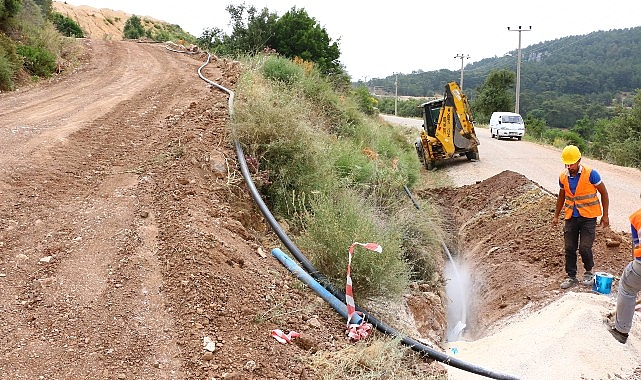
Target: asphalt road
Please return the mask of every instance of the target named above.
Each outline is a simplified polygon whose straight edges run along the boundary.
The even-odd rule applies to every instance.
[[[455,159],[446,165],[439,166],[437,170],[442,170],[447,173],[456,186],[463,186],[487,179],[505,170],[509,170],[520,173],[554,195],[558,193],[558,176],[564,168],[560,158],[561,150],[555,147],[542,145],[522,140],[497,140],[490,137],[489,129],[481,125],[475,129],[480,142],[479,150],[480,158],[479,162],[469,162],[464,159]],[[641,207],[641,171],[635,168],[630,168],[614,165],[584,157],[582,163],[595,169],[599,172],[608,191],[610,202],[609,212],[611,228],[618,231],[629,231],[629,225],[628,216],[636,210]],[[422,119],[403,118],[387,115],[380,115],[384,120],[392,124],[408,126],[414,126],[420,130],[422,123]]]

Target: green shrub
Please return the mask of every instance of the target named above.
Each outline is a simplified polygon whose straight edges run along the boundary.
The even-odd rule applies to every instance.
[[[75,20],[54,11],[51,15],[51,20],[58,31],[65,36],[69,37],[82,38],[84,37],[84,33],[79,24]]]
[[[372,242],[380,244],[383,248],[383,253],[372,252],[356,247],[352,263],[352,278],[354,286],[354,294],[363,297],[376,294],[392,296],[400,294],[407,285],[409,271],[402,258],[400,233],[393,227],[376,221],[380,220],[373,207],[350,191],[344,191],[325,196],[321,195],[312,200],[313,213],[307,214],[305,234],[298,239],[300,247],[308,253],[317,269],[323,273],[339,288],[344,287],[348,258],[348,250],[351,244],[356,241],[363,243]]]
[[[377,107],[378,101],[375,97],[371,95],[367,87],[357,87],[353,95],[358,105],[358,109],[365,114],[370,115],[375,115],[378,111]]]
[[[140,17],[136,16],[137,15],[132,15],[125,23],[123,30],[123,36],[127,39],[139,39],[145,35],[145,31],[142,25]]]
[[[246,148],[246,155],[256,162],[256,173],[259,178],[257,185],[266,196],[274,213],[291,218],[298,208],[295,204],[299,201],[296,197],[305,197],[314,192],[323,191],[332,184],[326,180],[329,163],[326,158],[325,137],[306,115],[308,105],[300,94],[281,82],[268,82],[254,81],[252,85],[245,88],[247,96],[252,99],[252,103],[237,103],[235,133]]]
[[[3,24],[9,19],[15,16],[20,10],[23,3],[19,0],[2,0],[0,3],[0,20]]]
[[[5,91],[13,90],[15,85],[14,80],[16,73],[21,67],[21,60],[16,51],[16,47],[12,40],[4,34],[0,33],[0,90]]]
[[[420,210],[415,209],[413,205],[408,205],[396,211],[394,219],[398,229],[401,231],[401,246],[404,253],[404,259],[408,264],[411,270],[411,278],[418,281],[435,283],[439,281],[440,268],[442,267],[441,256],[433,253],[441,251],[441,237],[443,234],[442,222],[435,209],[422,204]]]
[[[17,53],[24,57],[24,66],[27,71],[39,77],[49,77],[54,73],[57,66],[56,61],[56,56],[43,48],[35,46],[25,45],[17,45]]]
[[[0,91],[9,91],[14,89],[14,84],[13,79],[14,73],[14,69],[10,62],[4,55],[0,55]]]
[[[609,146],[609,150],[607,153],[606,158],[608,161],[617,165],[622,165],[632,167],[641,168],[641,144],[639,143],[639,139],[631,138],[623,141],[612,142]]]
[[[333,159],[333,167],[337,177],[339,178],[342,186],[355,188],[367,186],[373,177],[376,169],[374,161],[357,151],[353,145],[347,142],[338,142],[331,147],[331,156]]]
[[[380,243],[383,247],[384,255],[367,252],[357,253],[353,275],[356,293],[363,295],[399,296],[411,277],[425,282],[433,279],[441,252],[423,212],[409,212],[406,207],[412,204],[402,187],[414,184],[420,176],[420,166],[409,131],[394,127],[362,112],[351,92],[340,93],[334,90],[330,82],[306,65],[288,61],[278,57],[262,55],[248,59],[238,87],[232,133],[243,145],[253,177],[268,206],[276,217],[287,222],[290,233],[319,269],[339,287],[343,286],[347,260],[347,250],[354,241]],[[412,218],[425,218],[417,222]]]
[[[290,85],[296,82],[301,81],[304,75],[304,69],[288,59],[275,56],[269,56],[262,68],[262,73],[265,78],[275,81],[285,83]]]

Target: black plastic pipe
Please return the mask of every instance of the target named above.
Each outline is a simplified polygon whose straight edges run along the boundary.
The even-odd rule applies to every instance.
[[[413,195],[412,195],[410,191],[406,185],[403,185],[403,187],[406,193],[410,198],[416,208],[416,209],[420,209],[420,207]]]
[[[324,275],[320,273],[284,232],[282,228],[263,201],[250,175],[242,147],[232,130],[234,137],[234,144],[241,172],[252,197],[263,215],[281,241],[308,273],[328,291],[342,302],[345,303],[345,294],[334,286]],[[519,378],[509,375],[495,372],[447,355],[424,344],[410,337],[405,337],[397,331],[356,305],[356,309],[363,314],[364,318],[378,330],[388,335],[401,337],[402,344],[427,357],[462,370],[495,379],[508,380],[518,380]],[[207,60],[198,70],[199,76],[208,83],[227,93],[229,97],[229,114],[233,121],[233,104],[234,92],[204,77],[201,71],[211,60],[211,54],[208,54]]]
[[[287,248],[310,275],[332,294],[342,302],[345,302],[345,294],[339,290],[331,283],[327,279],[323,274],[318,271],[300,251],[284,232],[262,200],[251,178],[245,159],[242,147],[238,141],[235,141],[236,152],[243,176],[254,200],[259,207],[265,218]],[[448,365],[473,373],[495,379],[518,380],[518,378],[510,375],[498,373],[463,361],[445,354],[430,347],[410,337],[403,337],[401,340],[402,344],[409,347],[413,350],[433,359]],[[364,318],[378,330],[388,335],[399,337],[404,336],[397,331],[356,305],[356,309],[363,314]]]

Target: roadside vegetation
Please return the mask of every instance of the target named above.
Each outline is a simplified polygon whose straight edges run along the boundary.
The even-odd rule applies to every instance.
[[[348,249],[353,242],[376,242],[384,248],[381,254],[356,248],[352,263],[352,277],[356,302],[363,305],[368,298],[380,297],[401,302],[411,283],[423,284],[439,293],[441,286],[441,232],[439,218],[435,210],[427,205],[417,210],[405,192],[403,186],[413,187],[419,180],[420,165],[413,145],[409,141],[414,138],[411,132],[392,127],[367,114],[371,102],[352,90],[338,91],[329,79],[320,73],[311,62],[287,59],[274,54],[260,54],[241,59],[246,68],[236,89],[235,116],[232,123],[234,134],[242,144],[256,184],[268,205],[300,249],[337,288],[344,288],[348,257]],[[312,357],[310,364],[322,378],[333,379],[344,378],[345,374],[361,378],[399,378],[436,379],[427,372],[416,371],[416,363],[422,361],[406,348],[400,349],[398,340],[379,337],[368,340],[368,344],[354,346],[337,354],[322,353]]]
[[[75,20],[52,10],[52,0],[0,0],[0,91],[11,91],[20,86],[61,73],[75,65],[81,50],[75,38],[82,38],[86,34]],[[179,26],[139,18],[134,15],[127,21],[123,33],[125,38],[143,38],[161,42],[173,40],[186,44],[195,44],[196,38],[183,31]],[[115,20],[104,19],[109,24]]]
[[[438,220],[430,208],[417,210],[405,192],[404,186],[413,187],[419,179],[419,162],[408,131],[404,133],[362,112],[358,96],[354,91],[337,92],[331,83],[308,62],[292,61],[276,55],[260,54],[245,60],[247,66],[237,90],[240,96],[236,103],[233,125],[237,138],[244,146],[259,188],[273,212],[285,222],[300,248],[337,287],[344,287],[348,248],[354,241],[380,243],[384,253],[358,252],[354,257],[352,276],[357,297],[384,296],[397,299],[405,292],[410,281],[430,282],[437,281],[438,261],[433,255],[440,255]]]
[[[193,44],[196,42],[196,38],[192,36],[177,25],[158,22],[153,21],[146,18],[142,18],[136,15],[132,15],[129,19],[126,20],[123,30],[123,37],[126,39],[145,39],[156,42],[165,42],[170,41],[179,42],[183,44]]]
[[[56,28],[51,20],[52,16],[62,23],[66,22],[51,13],[51,1],[15,0],[0,0],[0,91],[7,91],[14,90],[17,85],[41,78],[47,78],[64,67],[66,62],[74,59],[74,55],[77,51],[72,41],[65,40]]]
[[[354,242],[375,242],[382,245],[384,254],[360,252],[355,255],[353,276],[356,296],[384,296],[399,299],[411,281],[432,282],[438,278],[435,255],[440,255],[438,221],[430,207],[417,211],[403,187],[411,188],[418,182],[420,164],[413,145],[413,136],[381,122],[376,111],[376,99],[361,88],[352,88],[340,62],[338,46],[316,20],[303,9],[293,8],[280,17],[266,8],[260,11],[246,4],[226,7],[231,17],[232,33],[227,35],[217,28],[207,29],[199,39],[203,47],[219,54],[240,59],[246,67],[238,85],[233,132],[243,145],[259,189],[273,213],[286,224],[300,248],[337,287],[344,287],[349,247]]]

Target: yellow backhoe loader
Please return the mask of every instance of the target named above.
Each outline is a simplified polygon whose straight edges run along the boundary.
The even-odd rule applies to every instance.
[[[421,104],[423,116],[423,126],[420,135],[415,144],[418,155],[427,170],[431,170],[436,167],[436,163],[455,157],[465,155],[468,160],[479,160],[478,144],[480,144],[475,132],[471,111],[467,99],[456,82],[450,82],[445,87],[444,97]]]

